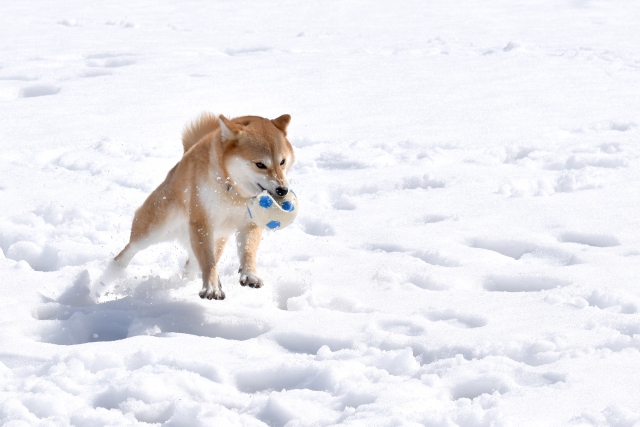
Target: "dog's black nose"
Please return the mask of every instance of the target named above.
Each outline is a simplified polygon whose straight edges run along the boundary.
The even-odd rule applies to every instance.
[[[289,191],[288,188],[284,187],[277,187],[275,191],[277,195],[281,197],[285,196],[288,192]]]

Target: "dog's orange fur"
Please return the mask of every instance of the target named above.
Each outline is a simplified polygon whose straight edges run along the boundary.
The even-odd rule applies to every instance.
[[[229,235],[235,231],[239,245],[241,284],[261,288],[262,280],[256,275],[256,253],[261,237],[261,229],[250,221],[247,211],[247,200],[259,194],[264,188],[272,192],[274,188],[287,189],[286,173],[294,161],[293,149],[286,137],[286,130],[290,120],[290,115],[284,115],[272,120],[254,116],[241,117],[230,120],[221,115],[217,117],[205,112],[201,117],[185,128],[182,140],[184,151],[183,157],[169,172],[164,182],[155,189],[135,213],[129,243],[114,259],[121,266],[125,268],[135,253],[151,244],[168,239],[182,237],[202,272],[203,286],[200,297],[221,300],[225,297],[218,279],[217,265]],[[189,259],[184,270],[194,269],[193,260]]]

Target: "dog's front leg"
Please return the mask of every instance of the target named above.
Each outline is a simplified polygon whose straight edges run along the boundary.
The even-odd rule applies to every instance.
[[[199,294],[201,298],[221,300],[225,298],[225,294],[222,290],[219,280],[213,243],[213,229],[204,209],[194,209],[192,206],[191,213],[191,217],[189,223],[189,230],[192,250],[202,270],[203,287]]]
[[[256,261],[256,255],[263,230],[254,224],[249,224],[238,231],[237,235],[238,249],[238,254],[240,261],[240,284],[243,286],[249,286],[255,288],[259,288],[263,286],[263,282],[261,278],[257,276]]]

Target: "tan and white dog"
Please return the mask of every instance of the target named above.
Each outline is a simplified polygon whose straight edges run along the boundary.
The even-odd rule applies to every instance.
[[[189,253],[189,257],[185,265],[185,275],[194,276],[198,265],[202,273],[203,287],[199,294],[201,298],[225,299],[218,276],[217,265],[228,238],[232,233],[236,234],[240,264],[240,285],[258,288],[264,285],[256,271],[256,254],[262,233],[260,228],[251,222],[247,210],[247,200],[266,190],[277,196],[285,196],[289,190],[286,175],[294,161],[293,147],[285,136],[290,116],[284,115],[272,120],[254,116],[246,116],[229,120],[222,115],[205,114],[184,129],[182,139],[184,150],[183,157],[169,172],[163,183],[152,192],[135,214],[129,242],[113,261],[122,268],[126,267],[136,253],[152,244],[173,239],[182,240]]]

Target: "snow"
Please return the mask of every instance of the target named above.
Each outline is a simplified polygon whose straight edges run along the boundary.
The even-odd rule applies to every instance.
[[[640,204],[640,3],[620,1],[532,1],[366,2],[362,1],[126,2],[37,1],[0,3],[0,359],[0,424],[4,426],[384,426],[640,426],[640,237],[638,211]],[[126,244],[134,211],[180,158],[182,127],[205,110],[231,117],[250,114],[272,118],[291,113],[289,134],[298,158],[290,177],[301,206],[297,220],[285,230],[265,234],[257,257],[264,289],[240,287],[233,241],[220,262],[225,301],[203,301],[197,296],[201,283],[179,277],[187,252],[168,242],[138,253],[127,271],[105,287],[99,283],[110,258]]]

